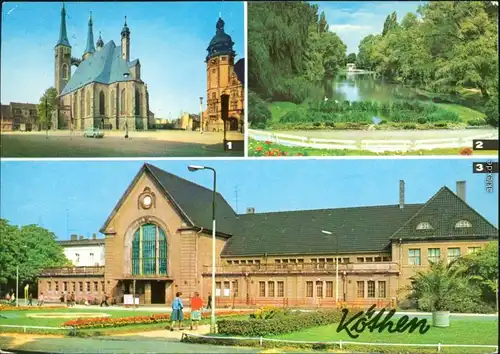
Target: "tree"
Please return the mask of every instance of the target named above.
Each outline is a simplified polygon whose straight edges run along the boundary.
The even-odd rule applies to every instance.
[[[356,63],[356,54],[354,53],[350,53],[347,57],[347,63]]]
[[[318,32],[321,34],[325,32],[328,32],[329,28],[329,26],[326,20],[325,14],[323,10],[320,15],[320,17],[318,27]]]
[[[467,274],[471,277],[472,282],[481,288],[483,298],[486,302],[495,303],[498,295],[498,277],[499,273],[498,266],[498,240],[490,243],[486,247],[472,254],[463,257],[460,261],[467,270]],[[496,303],[497,310],[498,312],[498,303]]]
[[[39,102],[40,102],[37,108],[38,110],[38,116],[43,126],[48,130],[51,124],[51,120],[53,112],[57,109],[57,90],[53,87],[49,87],[44,93],[41,97]]]
[[[51,232],[37,225],[28,225],[20,227],[10,224],[6,219],[0,219],[1,248],[0,257],[0,284],[15,284],[16,274],[16,267],[19,266],[19,280],[25,282],[35,282],[42,268],[57,267],[71,264],[64,255],[63,248],[56,243],[56,236]]]
[[[459,266],[457,262],[452,262],[448,264],[442,259],[439,261],[431,264],[429,269],[422,271],[418,271],[415,276],[411,277],[412,285],[407,289],[412,291],[410,298],[417,299],[419,308],[423,310],[432,311],[448,311],[454,308],[454,297],[462,292],[466,291],[468,284],[468,278],[464,276],[465,271],[464,267]]]

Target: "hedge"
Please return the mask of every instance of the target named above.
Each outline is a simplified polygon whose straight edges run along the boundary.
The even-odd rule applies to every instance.
[[[295,312],[287,315],[274,317],[270,319],[231,320],[224,320],[218,321],[218,333],[225,335],[234,335],[246,337],[265,336],[276,335],[298,331],[314,327],[332,324],[340,322],[343,315],[340,309],[336,310],[326,310],[311,312]],[[359,312],[364,311],[361,309],[352,309],[353,312]]]

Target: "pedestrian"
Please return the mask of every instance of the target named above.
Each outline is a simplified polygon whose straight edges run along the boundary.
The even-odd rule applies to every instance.
[[[9,292],[8,291],[5,297],[5,300],[8,302],[10,302],[11,297]]]
[[[172,311],[171,320],[172,322],[170,330],[173,331],[175,322],[177,321],[178,323],[179,330],[182,330],[183,310],[183,303],[181,298],[182,294],[181,292],[177,292],[174,300],[172,304]]]
[[[15,303],[16,299],[16,297],[14,293],[12,293],[11,298],[11,303]]]
[[[31,292],[30,294],[29,292],[28,301],[28,306],[32,306],[33,297]]]
[[[195,291],[194,295],[191,300],[191,311],[190,315],[191,325],[190,329],[193,330],[198,328],[198,324],[201,319],[201,310],[203,306],[203,302],[201,298],[199,297],[199,293]]]
[[[37,302],[37,306],[43,306],[44,302],[44,297],[43,292],[42,292],[39,297]]]
[[[208,310],[212,308],[212,296],[210,292],[208,296],[208,301],[206,309]]]
[[[70,304],[68,304],[72,307],[74,307],[76,302],[75,297],[75,295],[73,291],[70,296]]]
[[[104,303],[107,306],[105,307],[109,307],[108,301],[108,297],[109,297],[107,293],[105,292],[102,299],[100,306],[101,308]]]

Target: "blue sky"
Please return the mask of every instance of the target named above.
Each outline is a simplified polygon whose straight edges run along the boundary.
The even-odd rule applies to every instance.
[[[147,83],[150,95],[150,109],[160,118],[177,117],[181,110],[195,113],[199,113],[199,97],[204,95],[206,103],[206,68],[205,63],[206,49],[215,32],[215,26],[220,12],[225,22],[225,30],[233,39],[238,59],[244,57],[244,6],[242,2],[70,2],[66,4],[68,38],[72,47],[72,56],[81,58],[86,45],[89,11],[93,13],[94,41],[98,40],[100,30],[105,43],[112,39],[118,46],[125,15],[131,32],[131,60],[140,59],[142,79]],[[1,103],[7,105],[10,101],[38,103],[40,97],[47,88],[54,85],[54,47],[58,39],[62,2],[40,3],[7,2],[2,5],[1,72]]]
[[[243,214],[247,207],[255,207],[257,212],[397,204],[399,196],[399,179],[406,180],[406,203],[424,203],[445,185],[455,192],[457,179],[467,181],[466,197],[470,205],[494,224],[498,226],[498,175],[494,175],[494,193],[488,193],[485,189],[485,174],[472,174],[472,159],[417,159],[293,160],[257,160],[239,160],[191,160],[150,161],[154,165],[209,188],[212,184],[212,173],[208,171],[188,172],[187,164],[206,165],[215,168],[218,174],[218,190],[233,207]],[[89,236],[98,231],[142,165],[144,161],[2,161],[0,166],[2,173],[2,183],[0,187],[0,215],[16,225],[39,224],[52,231],[61,239],[67,239],[71,233]],[[236,204],[236,187],[238,191],[238,203]]]
[[[368,35],[373,34],[378,34],[382,32],[384,22],[387,16],[395,10],[397,14],[398,22],[400,22],[408,12],[416,12],[418,6],[424,4],[426,1],[389,1],[339,2],[320,2],[311,2],[319,6],[319,12],[324,11],[327,21],[330,26],[330,30],[338,35],[347,46],[347,54],[354,52],[358,54],[358,46],[361,40]]]

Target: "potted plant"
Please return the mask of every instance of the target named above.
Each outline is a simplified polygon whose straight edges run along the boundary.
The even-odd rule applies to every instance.
[[[410,297],[417,300],[419,310],[432,311],[432,324],[436,327],[449,327],[450,323],[450,310],[453,306],[453,300],[458,295],[466,290],[468,285],[468,278],[465,274],[466,269],[454,261],[449,263],[443,260],[433,263],[431,261],[430,268],[418,272],[411,278],[413,284],[407,288],[411,291]]]

